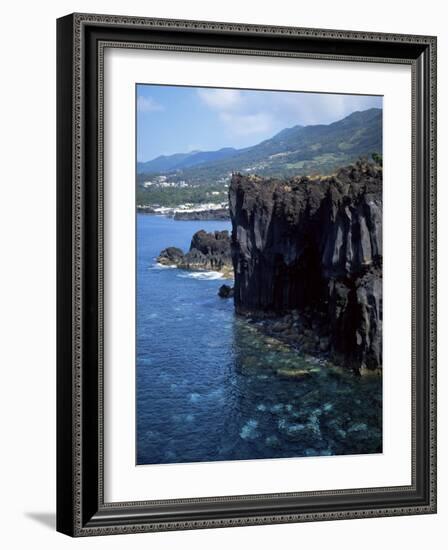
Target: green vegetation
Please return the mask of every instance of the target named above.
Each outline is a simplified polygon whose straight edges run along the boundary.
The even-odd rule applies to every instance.
[[[227,188],[232,172],[272,177],[288,178],[300,175],[327,175],[333,173],[340,167],[353,163],[360,157],[371,156],[375,162],[382,164],[382,155],[377,151],[382,151],[382,109],[370,109],[362,112],[355,112],[343,119],[329,125],[297,126],[283,130],[271,138],[251,147],[238,150],[229,148],[213,152],[200,152],[184,155],[180,154],[169,157],[163,157],[138,165],[137,192],[137,204],[148,204],[164,206],[175,206],[182,203],[194,203],[221,202],[227,199]],[[158,176],[165,176],[165,182],[158,185],[144,186],[145,182],[156,181]],[[162,165],[170,168],[165,171],[159,170]]]
[[[372,158],[374,161],[375,162],[381,166],[383,165],[383,155],[376,152],[372,154]]]
[[[138,205],[156,205],[170,207],[174,207],[181,204],[190,203],[199,204],[216,202],[215,203],[225,202],[228,197],[228,192],[226,187],[225,189],[222,184],[218,186],[214,185],[201,185],[193,187],[175,188],[153,187],[147,188],[137,187],[136,200]],[[212,194],[214,192],[219,192],[220,195]]]

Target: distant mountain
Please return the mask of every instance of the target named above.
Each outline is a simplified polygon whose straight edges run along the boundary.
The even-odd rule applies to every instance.
[[[373,152],[382,154],[382,109],[373,108],[363,111],[357,111],[339,121],[326,125],[295,126],[284,129],[272,137],[256,145],[242,149],[225,148],[217,151],[196,152],[159,157],[151,161],[138,164],[137,169],[141,179],[147,174],[171,174],[170,179],[181,179],[193,184],[209,184],[218,182],[228,177],[230,172],[235,171],[258,174],[265,176],[277,176],[288,177],[296,175],[317,173],[322,174],[330,173],[339,167],[355,161],[361,156],[370,156]]]
[[[236,156],[235,160],[246,162],[259,161],[264,161],[271,164],[276,155],[283,157],[288,165],[305,160],[310,160],[323,155],[336,155],[345,154],[358,155],[373,152],[382,152],[382,109],[370,109],[362,112],[355,112],[341,120],[328,125],[296,126],[283,130],[271,138],[242,152],[240,156]]]
[[[216,151],[193,151],[189,153],[181,154],[175,154],[167,156],[160,156],[150,161],[137,163],[137,169],[138,173],[163,173],[188,168],[202,164],[228,158],[238,153],[238,150],[227,146]]]

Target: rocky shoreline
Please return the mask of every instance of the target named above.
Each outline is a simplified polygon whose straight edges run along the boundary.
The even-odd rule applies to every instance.
[[[246,318],[256,329],[301,352],[324,358],[362,374],[381,374],[382,364],[382,168],[377,164],[359,161],[356,165],[340,169],[335,176],[312,179],[304,177],[281,180],[234,174],[229,189],[230,212],[232,223],[232,235],[225,231],[206,232],[202,230],[193,235],[189,251],[185,253],[177,247],[164,248],[157,259],[160,264],[195,271],[216,271],[235,281],[235,286],[222,285],[218,292],[219,297],[234,299],[236,313]]]
[[[221,207],[201,209],[185,209],[182,205],[174,208],[137,205],[136,209],[137,213],[142,214],[164,215],[172,218],[177,221],[230,221],[230,212],[228,207]]]
[[[136,210],[137,213],[144,214],[156,214],[156,210],[153,207],[149,206],[145,206],[137,205]]]
[[[193,235],[191,242],[189,251],[185,254],[180,248],[174,247],[169,247],[161,251],[156,261],[162,265],[176,267],[180,269],[199,271],[215,271],[221,273],[224,278],[233,278],[233,267],[230,246],[230,237],[228,231],[216,231],[212,233],[208,233],[204,230],[200,230]]]
[[[310,313],[306,314],[293,310],[292,312],[282,316],[265,318],[246,317],[253,328],[265,336],[269,337],[279,344],[283,344],[303,355],[314,357],[321,365],[330,365],[335,368],[339,366],[347,366],[346,357],[332,348],[331,337],[324,322],[321,326],[316,326],[316,316]],[[282,369],[276,373],[281,377],[293,379],[302,379],[310,375],[309,371],[292,368],[287,370]],[[381,376],[382,368],[368,368],[361,365],[355,372],[363,376]]]
[[[232,253],[235,275],[235,309],[238,314],[259,321],[260,328],[305,352],[328,355],[333,360],[362,374],[380,373],[382,364],[382,168],[376,164],[361,162],[342,169],[333,177],[312,179],[303,177],[286,180],[269,179],[234,174],[229,191],[232,225]]]
[[[230,213],[228,208],[218,208],[216,209],[205,210],[187,211],[179,211],[175,212],[173,218],[179,221],[226,221],[230,220]]]

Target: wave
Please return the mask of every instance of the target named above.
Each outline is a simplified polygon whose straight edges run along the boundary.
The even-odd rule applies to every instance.
[[[175,269],[178,267],[175,265],[167,265],[161,264],[157,262],[158,263],[156,263],[148,268],[150,270],[156,270],[171,269]]]
[[[219,272],[215,271],[199,271],[197,272],[182,272],[184,273],[178,275],[178,277],[183,278],[191,278],[199,280],[214,280],[223,278],[223,274]]]

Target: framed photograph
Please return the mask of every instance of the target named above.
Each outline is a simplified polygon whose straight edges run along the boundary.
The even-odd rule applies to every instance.
[[[74,536],[436,513],[436,37],[83,14],[72,14],[57,20],[58,72],[58,389],[57,530]]]

